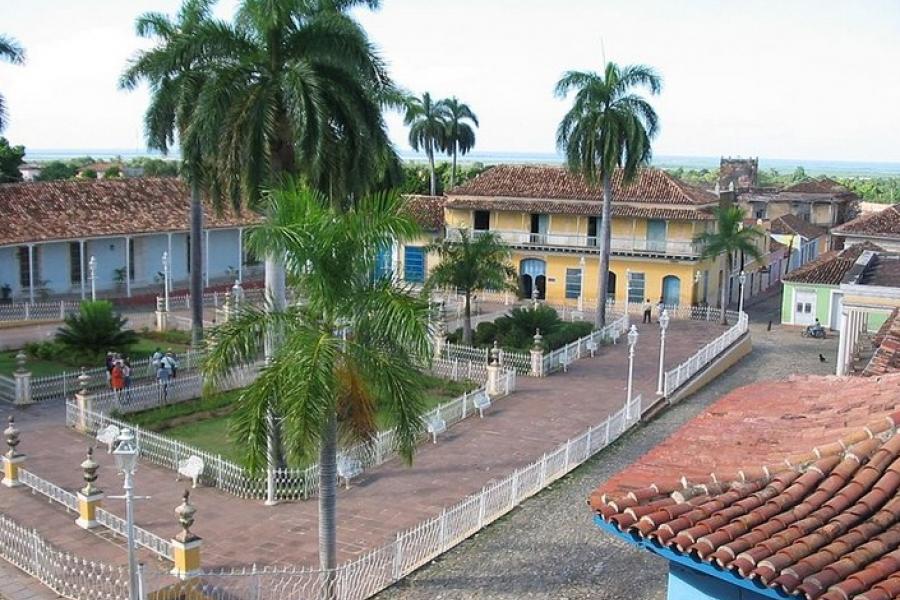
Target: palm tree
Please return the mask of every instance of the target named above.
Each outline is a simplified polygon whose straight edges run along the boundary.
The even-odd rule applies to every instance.
[[[25,51],[16,40],[6,35],[0,34],[0,58],[10,63],[19,65],[24,64],[25,58]],[[0,95],[0,131],[4,130],[7,123],[7,115],[4,96]]]
[[[404,120],[405,125],[410,126],[409,142],[414,151],[423,150],[428,158],[430,173],[430,193],[433,197],[437,192],[435,165],[434,156],[436,152],[445,150],[447,146],[447,123],[449,115],[446,107],[440,102],[433,102],[429,93],[425,92],[420,99],[413,97],[409,99]]]
[[[695,237],[694,243],[702,246],[700,260],[717,259],[720,255],[725,255],[725,270],[720,286],[721,324],[727,325],[726,310],[730,277],[734,267],[734,256],[739,253],[752,258],[759,262],[763,261],[763,254],[757,244],[757,239],[763,235],[761,231],[754,227],[744,227],[745,211],[739,207],[734,205],[723,207],[716,207],[713,211],[716,217],[716,225],[714,231],[706,231]]]
[[[603,199],[599,246],[600,257],[596,323],[598,327],[605,325],[610,248],[611,207],[613,199],[612,180],[617,168],[621,169],[623,185],[633,181],[640,167],[649,163],[651,156],[651,140],[657,132],[658,120],[655,111],[645,99],[633,92],[634,87],[645,87],[655,96],[661,89],[661,79],[653,69],[644,65],[621,66],[609,61],[603,73],[576,71],[566,72],[556,85],[555,96],[565,98],[571,91],[576,90],[574,103],[557,128],[557,146],[565,153],[567,168],[582,175],[591,184],[602,183]]]
[[[237,365],[253,361],[258,355],[262,339],[274,328],[280,332],[279,344],[257,380],[239,394],[233,429],[236,439],[245,441],[249,466],[254,469],[265,467],[269,420],[261,419],[275,399],[275,409],[283,418],[282,430],[289,457],[301,462],[319,454],[319,535],[321,568],[327,572],[324,598],[333,598],[336,561],[336,457],[338,442],[371,438],[375,430],[375,413],[385,416],[396,429],[398,450],[409,462],[422,426],[421,416],[425,409],[417,366],[429,361],[428,304],[387,279],[371,280],[377,250],[393,240],[410,238],[418,231],[396,195],[382,193],[362,198],[345,213],[334,207],[326,196],[290,182],[266,195],[269,219],[250,233],[248,242],[254,252],[283,255],[290,280],[306,302],[269,311],[246,307],[238,316],[219,327],[203,368],[212,385]]]
[[[210,19],[210,10],[215,0],[185,0],[175,20],[158,13],[146,13],[137,18],[136,29],[139,36],[158,41],[155,47],[137,54],[120,79],[120,88],[132,90],[143,80],[150,84],[152,99],[145,115],[145,128],[148,147],[166,153],[177,138],[181,145],[182,172],[189,181],[191,193],[190,228],[190,292],[195,301],[191,303],[192,329],[192,344],[195,348],[201,346],[203,335],[203,246],[201,242],[203,233],[202,179],[201,148],[185,135],[196,100],[204,81],[202,60],[192,43],[197,30]]]
[[[446,152],[452,156],[452,162],[450,186],[454,188],[457,168],[457,153],[464,155],[470,151],[475,145],[475,134],[472,128],[465,120],[470,120],[475,127],[479,126],[477,117],[467,104],[460,102],[455,96],[448,99],[441,100],[439,104],[446,109]]]
[[[468,345],[472,345],[471,298],[474,292],[483,289],[501,290],[506,289],[516,289],[512,282],[516,276],[516,272],[510,265],[510,251],[495,234],[488,233],[480,234],[472,238],[465,229],[460,230],[459,239],[439,241],[429,247],[429,252],[435,252],[440,260],[436,267],[432,270],[424,287],[426,291],[441,287],[448,287],[459,290],[463,290],[465,299],[463,329],[463,342]]]

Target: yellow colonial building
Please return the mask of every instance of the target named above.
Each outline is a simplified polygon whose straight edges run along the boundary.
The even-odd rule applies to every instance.
[[[519,275],[520,296],[529,298],[536,287],[538,297],[554,302],[576,305],[580,295],[585,303],[595,303],[599,268],[599,239],[602,191],[582,178],[560,167],[503,165],[494,167],[448,193],[445,205],[446,236],[451,239],[465,229],[475,236],[490,231],[511,247],[514,265]],[[712,209],[721,202],[718,195],[689,185],[658,169],[644,168],[632,183],[624,186],[619,172],[613,179],[609,297],[617,303],[663,300],[667,305],[717,304],[724,260],[700,260],[701,248],[692,241],[700,233],[716,226]]]

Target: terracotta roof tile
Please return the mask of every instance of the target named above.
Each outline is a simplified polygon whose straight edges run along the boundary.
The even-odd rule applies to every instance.
[[[806,179],[782,189],[783,192],[811,193],[824,194],[836,194],[847,193],[848,189],[836,181],[827,177],[816,179]]]
[[[900,374],[873,379],[809,377],[757,384],[733,391],[590,496],[589,504],[603,520],[631,533],[786,594],[797,594],[808,599],[887,598],[900,591],[900,434],[896,409],[900,404]],[[765,469],[746,470],[757,478],[746,481],[717,477],[719,484],[699,503],[685,502],[677,490],[666,494],[647,482],[649,477],[676,469],[685,473],[682,489],[690,494],[694,481],[707,480],[710,466],[718,473],[731,473],[734,465],[745,460],[764,461],[777,454],[797,451],[802,443],[820,443],[812,453],[798,453],[784,462],[783,470],[774,476]],[[630,518],[620,520],[621,513],[613,509],[618,498],[636,485],[647,492],[629,508]],[[734,446],[723,448],[721,435],[727,435]],[[823,443],[838,431],[840,440]],[[644,511],[652,502],[657,508]]]
[[[565,214],[587,216],[599,216],[603,204],[599,201],[586,201],[514,199],[482,197],[449,197],[446,202],[446,206],[451,208],[540,213]],[[613,217],[634,218],[648,218],[691,221],[700,220],[714,220],[714,215],[709,210],[689,208],[672,208],[648,207],[620,204],[614,201],[612,211]]]
[[[866,250],[881,251],[881,248],[869,242],[865,242],[848,247],[840,252],[834,251],[827,251],[812,261],[791,272],[782,278],[785,282],[790,282],[829,285],[839,285],[844,277],[853,266],[861,254]]]
[[[521,198],[551,200],[575,200],[602,201],[602,190],[599,185],[593,187],[581,176],[561,167],[524,165],[498,165],[487,170],[465,183],[450,190],[447,195],[451,197],[468,196],[504,198]],[[644,168],[639,171],[635,181],[626,185],[622,183],[622,170],[617,170],[612,178],[614,201],[625,203],[643,203],[692,206],[715,204],[719,198],[713,193],[680,181],[664,171],[652,168]]]
[[[438,196],[414,195],[408,195],[404,197],[405,201],[405,206],[410,216],[426,231],[437,231],[442,229],[444,224],[444,206],[445,198]]]
[[[806,221],[794,214],[788,213],[771,221],[770,226],[770,232],[777,234],[786,234],[790,235],[795,234],[807,239],[814,239],[826,234],[826,230],[820,227]]]
[[[864,214],[832,229],[833,233],[839,235],[848,235],[871,236],[895,239],[900,239],[900,204],[896,204],[877,212]]]
[[[863,376],[874,376],[900,372],[900,308],[896,308],[891,314],[873,338],[875,350],[871,359],[863,371]]]

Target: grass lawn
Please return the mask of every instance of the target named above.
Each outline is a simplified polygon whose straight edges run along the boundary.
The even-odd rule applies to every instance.
[[[152,430],[215,454],[239,464],[243,462],[243,449],[232,441],[229,434],[230,416],[234,400],[239,392],[233,391],[208,397],[123,416],[126,421]],[[475,389],[479,386],[472,382],[455,382],[447,381],[423,374],[426,387],[425,394],[425,402],[429,410],[468,391]],[[387,419],[384,413],[380,412],[376,417],[379,428],[385,428]]]
[[[102,366],[102,362],[94,364],[75,364],[76,361],[66,361],[41,359],[29,356],[26,363],[33,376],[37,377],[60,374],[60,373],[78,371],[81,366],[91,367]],[[158,347],[164,350],[171,348],[178,354],[185,352],[189,345],[167,341],[159,341],[141,335],[128,354],[133,361],[149,357],[154,351]],[[0,351],[0,374],[10,376],[16,370],[16,362],[15,357],[19,350]]]

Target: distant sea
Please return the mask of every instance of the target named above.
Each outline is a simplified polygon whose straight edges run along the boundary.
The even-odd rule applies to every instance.
[[[865,162],[794,159],[773,159],[759,157],[759,166],[761,170],[775,169],[782,173],[789,173],[801,165],[809,175],[824,175],[868,177],[900,176],[900,162]],[[120,157],[126,160],[137,157],[179,158],[176,152],[165,157],[161,154],[139,149],[29,149],[25,157],[27,161],[65,160],[77,157],[90,156],[96,159],[109,159]],[[498,152],[474,151],[459,159],[461,163],[506,164],[560,164],[564,161],[561,155],[553,153]],[[654,157],[653,164],[660,168],[718,169],[720,156],[692,156],[660,155]],[[425,161],[424,155],[400,150],[400,156],[406,161]]]

